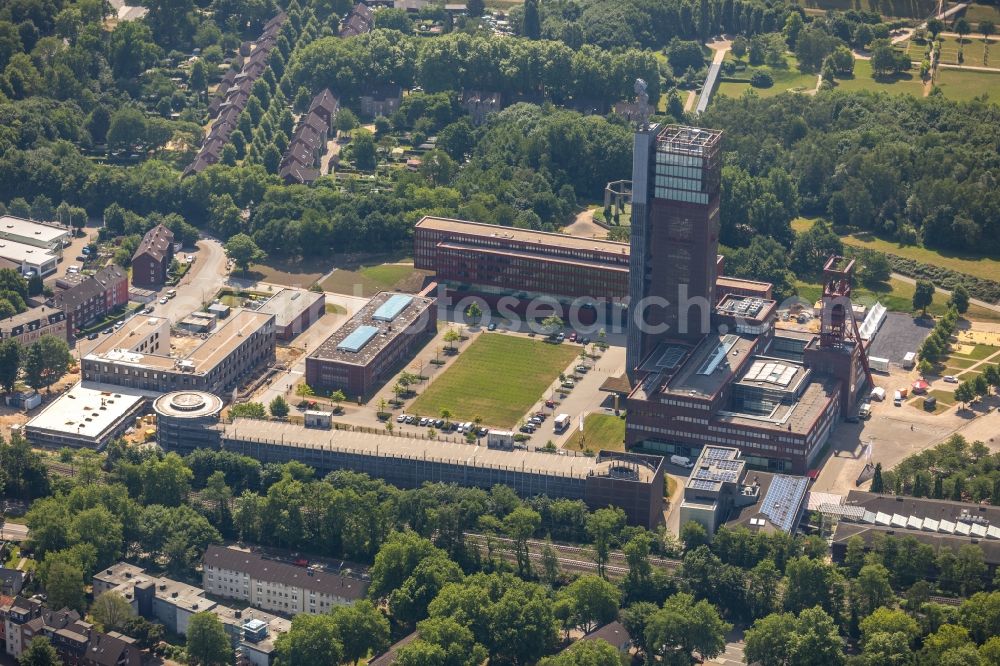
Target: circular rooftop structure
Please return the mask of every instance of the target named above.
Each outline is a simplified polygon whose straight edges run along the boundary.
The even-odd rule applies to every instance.
[[[216,415],[221,411],[223,404],[222,399],[211,393],[200,391],[177,391],[162,395],[153,402],[154,411],[159,415],[174,418],[199,418]]]

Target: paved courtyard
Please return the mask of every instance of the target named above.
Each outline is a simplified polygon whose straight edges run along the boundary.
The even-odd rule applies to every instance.
[[[901,363],[905,354],[909,352],[916,352],[925,339],[932,331],[935,322],[931,317],[915,318],[908,314],[889,312],[882,326],[872,342],[869,355],[875,357],[886,358],[896,365]]]

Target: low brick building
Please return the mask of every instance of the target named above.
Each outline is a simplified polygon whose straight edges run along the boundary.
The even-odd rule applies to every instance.
[[[310,386],[324,390],[342,390],[350,398],[368,395],[387,379],[423,344],[437,331],[436,313],[432,310],[436,299],[400,293],[380,292],[306,358],[306,381]]]

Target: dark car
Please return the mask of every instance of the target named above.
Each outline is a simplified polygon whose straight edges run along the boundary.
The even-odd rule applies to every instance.
[[[76,258],[77,261],[85,262],[90,258],[86,255],[78,255]]]
[[[579,340],[580,344],[585,346],[589,344],[591,340],[590,339],[589,337],[584,336]]]
[[[108,327],[101,332],[104,334],[109,334],[113,332],[113,327]]]
[[[99,334],[95,332],[93,333],[92,333],[87,336],[87,340],[94,340],[98,338]]]
[[[497,327],[496,323],[490,323],[487,328],[488,328],[489,331],[495,331]]]

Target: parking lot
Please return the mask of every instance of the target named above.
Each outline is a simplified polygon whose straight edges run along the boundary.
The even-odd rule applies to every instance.
[[[902,362],[904,355],[909,352],[916,352],[933,328],[934,320],[930,317],[915,318],[908,314],[890,312],[871,344],[869,351],[870,356],[889,359],[891,363],[898,365]]]

